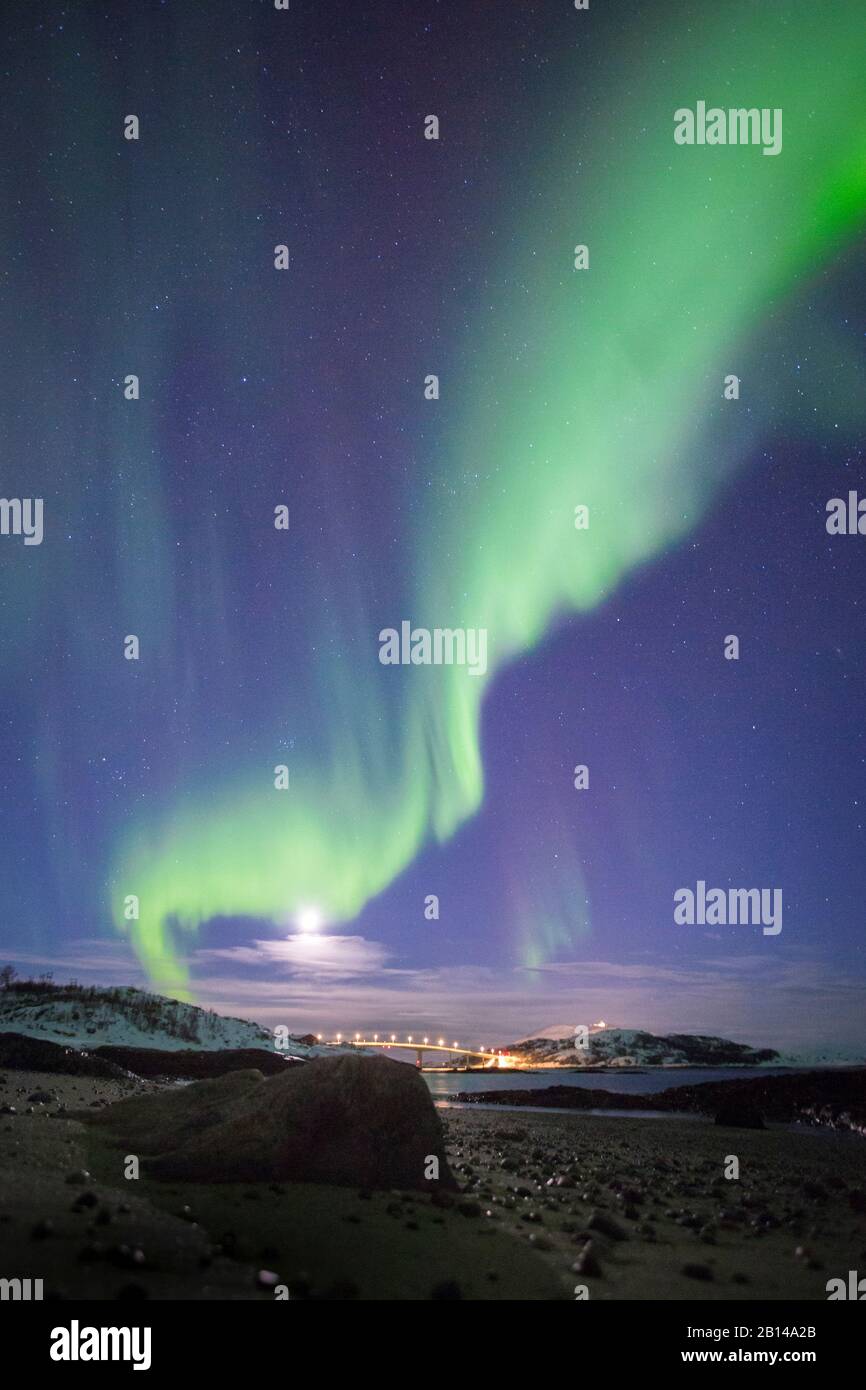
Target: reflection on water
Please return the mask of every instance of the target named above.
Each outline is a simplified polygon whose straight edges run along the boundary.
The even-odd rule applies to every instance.
[[[455,1102],[447,1098],[436,1098],[435,1103],[437,1109],[481,1111],[514,1114],[541,1114],[550,1116],[567,1115],[596,1116],[606,1118],[647,1119],[679,1119],[693,1121],[704,1121],[706,1117],[696,1112],[674,1111],[598,1109],[570,1109],[566,1107],[555,1107],[524,1105],[508,1105],[479,1102]]]

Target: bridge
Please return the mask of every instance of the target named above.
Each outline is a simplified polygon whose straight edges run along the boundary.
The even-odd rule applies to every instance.
[[[442,1053],[452,1056],[483,1059],[480,1066],[492,1068],[510,1068],[515,1066],[517,1059],[501,1051],[466,1048],[455,1042],[449,1046],[441,1039],[436,1042],[431,1042],[426,1038],[416,1041],[411,1035],[405,1040],[398,1040],[395,1036],[388,1040],[381,1040],[376,1034],[372,1040],[356,1035],[352,1038],[346,1038],[338,1034],[334,1041],[341,1043],[345,1042],[355,1047],[377,1048],[387,1050],[401,1049],[416,1052],[416,1067],[423,1069],[423,1054],[427,1052]]]

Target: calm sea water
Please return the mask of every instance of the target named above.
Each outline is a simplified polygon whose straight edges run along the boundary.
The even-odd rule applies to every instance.
[[[539,1090],[552,1086],[573,1086],[580,1089],[600,1089],[623,1094],[649,1094],[681,1086],[765,1075],[784,1075],[813,1068],[730,1068],[649,1068],[638,1073],[615,1070],[589,1073],[566,1071],[531,1073],[508,1071],[457,1073],[424,1072],[423,1076],[435,1099],[443,1102],[461,1092],[481,1093],[508,1090]]]

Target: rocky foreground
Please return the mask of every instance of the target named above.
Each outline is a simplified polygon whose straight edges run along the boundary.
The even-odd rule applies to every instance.
[[[331,1163],[329,1182],[286,1177],[294,1150],[278,1143],[297,1096],[288,1075],[282,1094],[261,1074],[178,1088],[129,1077],[34,1073],[9,1068],[0,1077],[0,1277],[43,1277],[48,1295],[65,1299],[272,1299],[283,1285],[294,1299],[571,1300],[577,1287],[597,1299],[826,1299],[826,1280],[866,1266],[866,1193],[862,1140],[851,1135],[725,1129],[701,1119],[615,1118],[584,1114],[534,1114],[455,1109],[442,1110],[440,1183],[416,1175],[436,1127],[426,1130],[418,1149],[411,1128],[385,1138],[390,1113],[384,1081],[361,1126],[383,1152],[383,1167],[352,1183],[351,1136],[344,1136],[345,1172],[334,1178],[333,1104],[342,1105],[383,1059],[354,1059],[361,1068],[331,1079],[331,1104],[307,1130],[306,1149]],[[230,1164],[259,1153],[267,1155],[266,1171],[243,1175]],[[409,1066],[385,1063],[400,1070],[397,1087],[424,1085]],[[410,1154],[409,1174],[393,1182],[394,1154]],[[126,1177],[131,1156],[140,1159],[140,1177]],[[168,1173],[160,1158],[183,1160]],[[415,1117],[427,1126],[432,1106]],[[411,1114],[416,1094],[403,1096]]]

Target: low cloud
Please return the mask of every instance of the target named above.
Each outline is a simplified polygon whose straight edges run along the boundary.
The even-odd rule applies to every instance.
[[[252,967],[276,968],[290,976],[349,978],[374,974],[382,970],[388,954],[383,946],[359,936],[317,935],[297,935],[277,940],[257,940],[249,944],[223,948],[197,950],[192,957],[193,964],[216,962]]]

